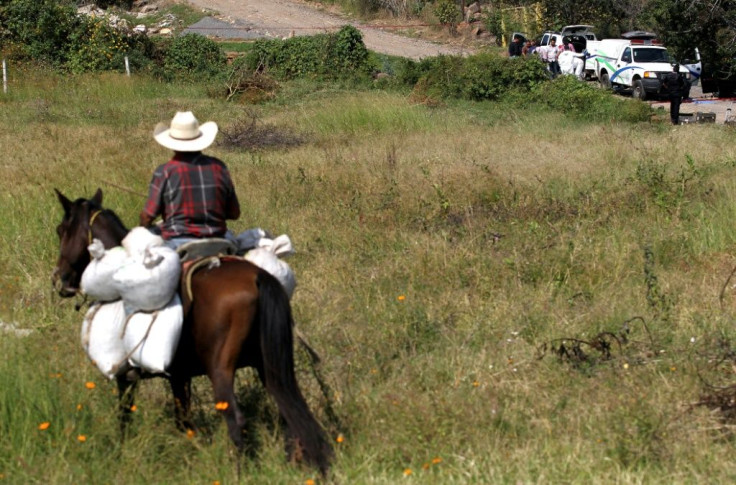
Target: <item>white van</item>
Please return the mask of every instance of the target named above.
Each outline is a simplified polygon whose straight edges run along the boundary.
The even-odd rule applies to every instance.
[[[670,55],[666,48],[651,40],[605,39],[599,42],[594,56],[595,74],[602,86],[607,89],[615,88],[631,90],[633,96],[642,100],[662,95],[662,78],[672,71],[675,61]],[[689,97],[689,83],[694,79],[688,68],[680,65],[680,71],[688,81],[688,87],[684,97]]]

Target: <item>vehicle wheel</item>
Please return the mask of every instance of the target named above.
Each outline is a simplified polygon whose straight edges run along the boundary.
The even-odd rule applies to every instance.
[[[607,72],[604,71],[600,73],[599,80],[601,87],[602,87],[607,90],[611,89],[611,84],[609,76]]]
[[[639,99],[643,101],[647,99],[647,94],[644,89],[643,84],[641,80],[638,79],[633,82],[633,94],[632,92],[633,97]]]

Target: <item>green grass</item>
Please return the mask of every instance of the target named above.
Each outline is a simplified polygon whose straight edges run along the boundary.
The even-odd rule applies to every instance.
[[[274,101],[249,107],[211,97],[212,86],[157,82],[118,75],[69,77],[36,71],[13,72],[9,94],[0,97],[0,143],[6,155],[0,165],[0,320],[34,332],[25,338],[3,331],[0,346],[0,483],[237,483],[238,476],[225,426],[215,414],[208,380],[195,380],[195,418],[202,431],[191,439],[175,430],[170,393],[164,381],[143,382],[130,440],[118,443],[114,389],[87,359],[78,340],[83,315],[51,292],[50,277],[59,250],[54,229],[62,214],[53,187],[73,198],[90,196],[102,186],[105,204],[134,226],[153,169],[170,154],[152,141],[152,127],[186,108],[226,129],[248,115],[305,137],[301,146],[254,152],[208,149],[230,166],[244,213],[233,230],[260,227],[290,236],[298,252],[288,260],[299,282],[292,302],[299,329],[324,358],[321,371],[330,391],[325,398],[300,352],[298,374],[308,401],[333,438],[343,435],[329,483],[727,483],[736,475],[732,424],[705,407],[692,405],[710,390],[703,384],[733,385],[734,283],[725,284],[735,264],[736,150],[729,127],[713,125],[672,126],[658,122],[634,124],[588,122],[535,105],[451,102],[434,108],[414,103],[408,94],[304,82],[285,84]],[[238,374],[239,394],[257,445],[252,458],[242,459],[241,483],[301,483],[318,478],[312,470],[285,463],[275,407],[248,370]],[[612,341],[610,360],[587,344],[579,344],[588,359],[558,358],[562,338],[569,352],[581,340],[592,344],[602,331],[617,335],[628,321],[627,343]],[[339,417],[339,424],[327,418],[327,398]]]

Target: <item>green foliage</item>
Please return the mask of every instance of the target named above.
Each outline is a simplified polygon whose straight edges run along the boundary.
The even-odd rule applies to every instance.
[[[201,35],[191,33],[182,36],[176,37],[167,48],[164,59],[164,73],[167,78],[185,78],[208,79],[223,75],[226,65],[226,57],[216,42]]]
[[[511,59],[490,53],[482,53],[465,58],[458,56],[438,56],[417,62],[411,61],[405,63],[398,75],[404,82],[415,84],[420,91],[432,97],[465,99],[477,101],[498,99],[503,95],[513,89],[527,91],[547,79],[545,65],[536,58],[522,59]]]
[[[0,36],[3,51],[8,51],[17,57],[49,63],[56,66],[63,65],[67,59],[67,45],[69,37],[73,35],[79,24],[74,2],[70,0],[11,0],[0,3]]]
[[[307,76],[334,79],[366,76],[374,69],[363,41],[361,32],[352,26],[345,26],[336,33],[311,36],[300,36],[285,40],[260,40],[256,42],[244,61],[250,70],[264,69],[276,77],[282,79],[293,79]]]
[[[442,25],[450,25],[448,26],[456,25],[460,18],[460,11],[454,0],[437,0],[434,5],[434,14]]]
[[[732,41],[736,33],[736,1],[730,0],[719,2],[711,0],[697,0],[693,2],[681,0],[656,0],[649,3],[647,13],[651,18],[658,34],[679,61],[693,57],[693,46],[700,50],[703,62],[703,72],[720,82],[721,96],[727,96],[734,92],[736,73],[736,44]]]
[[[68,39],[68,59],[66,67],[75,72],[111,70],[124,67],[123,59],[128,50],[128,37],[118,30],[111,28],[104,19],[92,18],[82,18],[78,27]]]
[[[580,81],[573,76],[560,76],[549,82],[537,84],[532,92],[532,99],[553,109],[585,120],[596,121],[612,120],[630,122],[648,121],[653,113],[648,104],[635,100],[624,99]]]

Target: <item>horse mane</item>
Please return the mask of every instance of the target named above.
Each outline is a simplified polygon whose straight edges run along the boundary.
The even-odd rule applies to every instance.
[[[113,210],[101,208],[102,212],[101,214],[109,219],[116,227],[116,228],[125,233],[129,232],[129,230],[122,221],[119,217]]]

